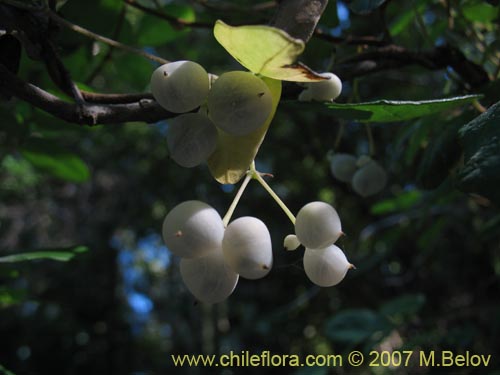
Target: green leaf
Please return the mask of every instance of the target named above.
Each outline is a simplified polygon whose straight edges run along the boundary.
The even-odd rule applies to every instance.
[[[244,176],[251,163],[254,159],[269,127],[274,116],[281,94],[281,82],[270,78],[263,77],[263,81],[267,84],[271,92],[273,100],[273,110],[263,126],[249,134],[241,137],[230,135],[223,131],[218,129],[219,136],[217,149],[211,156],[208,161],[208,166],[213,177],[219,182],[223,184],[235,184]]]
[[[421,192],[417,190],[412,190],[410,191],[401,193],[394,198],[388,199],[383,200],[378,202],[371,207],[371,213],[375,215],[380,215],[402,211],[406,210],[412,207],[419,201],[422,196]]]
[[[368,339],[374,334],[378,332],[386,332],[391,327],[386,320],[380,315],[372,310],[364,309],[353,309],[349,310],[345,310],[340,312],[327,322],[326,330],[326,334],[332,341],[354,345],[358,344]]]
[[[52,140],[32,137],[26,141],[20,151],[23,157],[31,163],[35,167],[53,176],[67,181],[76,182],[86,182],[90,177],[90,172],[86,164],[77,155],[65,150],[59,146]]]
[[[386,0],[355,0],[349,3],[349,5],[350,9],[354,12],[358,14],[369,14],[383,4]]]
[[[500,102],[498,102],[482,114],[464,126],[459,130],[459,134],[464,151],[464,167],[459,171],[458,178],[458,187],[465,192],[477,194],[485,197],[500,205],[500,202],[500,160],[500,128],[498,125],[500,122]]]
[[[70,260],[76,255],[88,251],[88,248],[85,246],[76,246],[76,247],[61,249],[47,250],[21,253],[8,255],[6,256],[0,257],[0,263],[10,263],[43,259],[47,259],[52,260],[65,262]]]
[[[178,28],[173,27],[170,23],[153,15],[146,15],[142,18],[138,32],[138,44],[146,46],[158,46],[173,41],[190,32],[188,27]],[[171,4],[161,8],[162,13],[168,14],[168,15],[187,22],[192,22],[196,20],[195,13],[191,6]]]
[[[426,189],[433,189],[439,186],[449,175],[451,170],[457,163],[461,155],[461,149],[458,140],[458,130],[462,123],[463,118],[470,118],[470,114],[466,113],[457,119],[442,122],[440,131],[435,133],[433,137],[428,140],[422,159],[418,168],[417,179],[419,185]]]
[[[391,36],[397,36],[402,32],[407,29],[408,25],[415,20],[415,11],[421,14],[426,8],[426,3],[430,0],[418,0],[414,6],[410,6],[410,8],[398,15],[398,16],[394,22],[392,22],[389,28],[389,32]]]
[[[484,1],[474,1],[462,6],[461,9],[464,16],[468,20],[474,22],[478,22],[485,23],[494,21],[499,15],[499,10],[498,6],[491,5]]]
[[[246,68],[254,73],[279,80],[302,82],[316,81],[325,79],[302,64],[295,64],[297,57],[303,52],[305,45],[302,40],[293,38],[284,31],[273,27],[261,25],[255,25],[232,27],[219,20],[215,24],[214,31],[214,35],[217,40],[226,50],[233,57]]]
[[[382,100],[371,102],[349,104],[331,103],[327,103],[326,106],[332,114],[338,118],[354,120],[361,122],[388,122],[405,121],[414,118],[425,116],[451,108],[469,103],[481,96],[475,95],[467,95],[458,97],[431,100],[415,101],[404,101]]]
[[[16,375],[16,374],[7,369],[3,366],[0,363],[0,375]]]
[[[4,308],[18,303],[22,301],[26,296],[26,292],[23,290],[13,289],[5,287],[0,287],[0,308]],[[0,369],[1,371],[1,366]]]
[[[421,308],[425,305],[426,300],[425,295],[419,293],[417,294],[407,294],[400,296],[385,303],[380,307],[380,313],[390,319],[401,323],[404,319],[413,315],[419,312]]]

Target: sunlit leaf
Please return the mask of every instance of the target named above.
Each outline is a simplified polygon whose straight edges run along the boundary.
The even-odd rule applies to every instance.
[[[273,27],[261,25],[255,25],[232,27],[219,20],[216,23],[214,29],[214,35],[217,40],[226,50],[230,54],[247,69],[257,74],[275,79],[300,82],[316,81],[325,79],[305,66],[296,62],[297,57],[303,52],[305,46],[302,40],[293,38],[284,31]]]
[[[90,172],[87,166],[79,156],[64,149],[51,140],[33,137],[26,142],[20,150],[23,157],[31,163],[36,168],[55,177],[68,181],[75,182],[83,182],[88,180],[90,176]]]
[[[38,251],[19,253],[0,257],[0,263],[11,263],[44,259],[59,261],[65,262],[71,260],[75,256],[80,253],[88,251],[88,248],[85,246],[76,246],[76,247],[65,249],[59,249]]]
[[[269,117],[262,127],[247,135],[239,137],[230,135],[219,129],[219,137],[217,149],[208,160],[208,165],[211,173],[216,180],[223,184],[235,184],[243,177],[251,163],[254,159],[269,127],[274,116],[281,94],[281,82],[276,80],[264,77],[263,80],[268,86],[271,92],[273,100],[273,109]]]

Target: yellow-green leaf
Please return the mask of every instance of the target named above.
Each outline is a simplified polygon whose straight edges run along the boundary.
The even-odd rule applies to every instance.
[[[240,63],[246,68],[256,74],[280,80],[300,82],[306,82],[323,80],[326,79],[302,64],[296,62],[297,57],[303,52],[305,45],[302,40],[293,38],[283,30],[269,26],[261,25],[229,26],[218,19],[214,28],[214,35],[218,42]]]
[[[219,136],[217,149],[211,156],[208,161],[208,165],[211,173],[216,180],[223,184],[235,184],[244,176],[251,163],[254,159],[269,127],[274,116],[281,94],[281,81],[263,77],[263,80],[269,88],[271,92],[273,101],[273,108],[271,113],[263,126],[249,134],[244,136],[232,136],[223,131],[218,128]]]

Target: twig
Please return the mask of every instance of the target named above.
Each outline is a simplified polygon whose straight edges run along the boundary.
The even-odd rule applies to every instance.
[[[111,58],[114,52],[114,48],[110,47],[103,58],[101,59],[99,63],[95,68],[88,76],[84,82],[88,84],[93,81],[94,78],[99,74],[106,64]],[[120,33],[122,29],[125,18],[127,8],[124,4],[120,11],[119,17],[114,29],[113,34],[113,39],[118,39]]]
[[[121,49],[126,51],[132,53],[136,54],[153,61],[157,62],[161,64],[165,64],[169,62],[169,61],[157,56],[119,42],[115,40],[102,36],[82,27],[72,23],[66,20],[55,13],[49,10],[46,12],[51,19],[61,25],[73,31],[81,34],[93,39],[109,45],[113,47]]]
[[[153,9],[145,6],[138,3],[134,0],[124,0],[126,4],[127,4],[144,12],[153,15],[170,23],[172,26],[180,28],[189,27],[194,27],[212,29],[214,24],[204,22],[188,21],[170,15],[164,12]]]
[[[337,44],[356,45],[379,46],[383,46],[388,44],[388,42],[378,38],[369,36],[360,36],[362,37],[351,36],[337,37],[326,33],[322,30],[317,28],[314,32],[313,36],[320,39],[333,43]]]

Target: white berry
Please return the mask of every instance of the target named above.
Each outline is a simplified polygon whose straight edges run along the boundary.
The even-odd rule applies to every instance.
[[[306,248],[303,260],[304,269],[307,276],[312,282],[322,287],[328,287],[336,285],[343,280],[348,270],[354,267],[349,262],[341,249],[335,245],[331,245],[327,247],[319,249],[312,249]]]
[[[167,215],[164,220],[162,230],[163,238],[168,249],[174,254],[181,257],[191,258],[200,257],[218,249],[221,245],[224,232],[224,226],[220,216],[215,209],[203,202],[192,200],[181,203],[172,209]]]
[[[298,239],[305,247],[314,249],[326,247],[336,242],[338,238],[342,235],[341,222],[337,211],[330,205],[324,202],[317,201],[306,204],[299,212],[296,218],[295,227],[295,233]]]
[[[301,244],[296,235],[290,234],[285,237],[283,246],[286,250],[291,251],[296,250]]]
[[[181,166],[189,168],[196,166],[206,161],[216,148],[218,135],[217,130],[206,114],[200,113],[189,113],[180,115],[169,121],[169,126],[167,132],[167,143],[171,158]]]
[[[205,100],[208,94],[209,88],[209,79],[208,74],[202,66],[192,61],[177,61],[162,65],[153,72],[151,79],[151,90],[154,98],[162,107],[171,112],[176,113],[182,113],[190,111],[200,106]]]
[[[330,168],[332,173],[334,177],[340,181],[345,182],[351,182],[353,176],[357,169],[356,162],[357,160],[355,156],[348,154],[342,153],[338,153],[333,156],[330,162]]]
[[[233,71],[222,74],[213,84],[208,95],[207,103],[210,117],[217,127],[232,135],[241,136],[248,134],[262,126],[272,112],[272,98],[270,90],[262,80],[250,72],[238,71]]]
[[[387,182],[387,174],[384,169],[380,164],[373,160],[371,160],[359,169],[354,175],[352,180],[352,184],[353,188],[357,193],[363,197],[373,195],[381,191],[385,186]]]
[[[299,95],[299,101],[309,101],[313,100],[318,101],[332,101],[336,99],[340,94],[342,90],[342,83],[339,77],[332,73],[327,72],[320,74],[324,77],[328,79],[325,80],[312,82],[307,82],[305,85],[306,89]]]
[[[180,262],[180,271],[183,282],[191,293],[200,301],[211,304],[220,302],[226,299],[234,290],[237,284],[239,277],[227,264],[224,259],[221,248],[218,249],[200,258],[190,259],[183,258]]]
[[[222,247],[225,258],[231,268],[243,277],[249,279],[257,279],[266,276],[271,269],[273,260],[271,238],[266,225],[260,220],[254,217],[241,217],[230,223],[226,229],[222,243]]]

